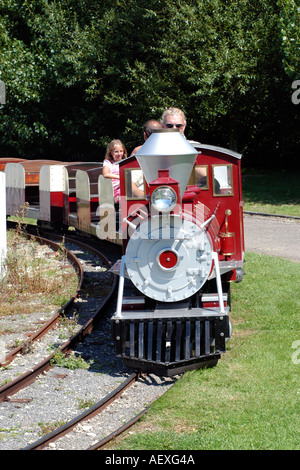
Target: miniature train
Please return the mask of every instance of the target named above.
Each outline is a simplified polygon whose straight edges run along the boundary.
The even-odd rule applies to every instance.
[[[0,169],[6,173],[7,215],[13,215],[28,202],[27,217],[36,218],[41,226],[73,227],[77,230],[122,246],[122,257],[111,269],[120,276],[116,311],[111,320],[113,337],[117,355],[130,367],[164,376],[171,376],[190,369],[214,365],[226,350],[226,342],[231,335],[230,310],[230,283],[243,280],[244,245],[243,210],[241,178],[241,155],[227,149],[188,141],[175,129],[160,129],[154,131],[137,153],[119,162],[121,199],[117,206],[114,201],[112,181],[102,176],[102,163],[77,162],[73,163],[40,160],[11,162],[0,161]],[[137,191],[137,180],[140,185]]]

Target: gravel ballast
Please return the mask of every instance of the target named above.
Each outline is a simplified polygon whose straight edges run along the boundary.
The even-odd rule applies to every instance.
[[[111,338],[110,318],[114,310],[113,304],[98,325],[86,339],[74,352],[74,357],[80,357],[85,368],[70,369],[56,366],[38,377],[34,383],[10,397],[10,401],[0,403],[0,450],[16,450],[26,448],[29,444],[38,440],[45,434],[75,418],[115,389],[132,373],[115,355],[114,345]],[[142,377],[119,398],[99,415],[78,425],[67,435],[49,445],[46,449],[61,450],[84,450],[105,437],[129,420],[136,416],[173,385],[175,378],[160,378],[151,374]],[[82,262],[87,280],[87,289],[75,302],[74,307],[79,328],[102,301],[101,290],[107,293],[107,286],[112,284],[112,275],[100,266],[93,255],[84,252],[74,246],[68,246]],[[62,345],[70,335],[70,326],[63,323],[32,345],[27,354],[18,356],[8,367],[0,371],[0,385],[18,376],[40,362],[49,355],[51,350]],[[11,327],[12,318],[0,318],[1,331]],[[38,313],[34,321],[38,322],[44,319],[43,311]],[[95,296],[91,295],[94,290]]]

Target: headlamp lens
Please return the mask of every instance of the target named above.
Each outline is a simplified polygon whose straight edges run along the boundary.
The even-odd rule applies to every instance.
[[[151,200],[152,204],[157,211],[160,212],[171,212],[174,208],[177,202],[177,197],[175,192],[171,187],[167,186],[162,186],[155,189],[152,194]]]

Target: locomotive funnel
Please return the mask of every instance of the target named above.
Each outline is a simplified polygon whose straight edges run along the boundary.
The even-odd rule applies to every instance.
[[[170,177],[179,181],[180,185],[180,196],[182,197],[185,190],[193,167],[198,153],[195,149],[177,129],[155,129],[151,135],[146,141],[136,154],[136,158],[142,170],[148,184],[158,177],[158,170],[163,170],[168,169]]]

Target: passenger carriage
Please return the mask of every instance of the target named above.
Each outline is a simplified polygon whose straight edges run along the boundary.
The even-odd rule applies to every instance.
[[[40,181],[40,171],[43,166],[48,165],[62,165],[62,162],[49,160],[29,160],[16,163],[7,163],[5,167],[6,181],[6,193],[7,215],[14,215],[20,212],[21,208],[25,208],[25,203],[28,203],[28,206],[26,216],[30,218],[40,219],[40,188],[43,187],[43,180]]]

